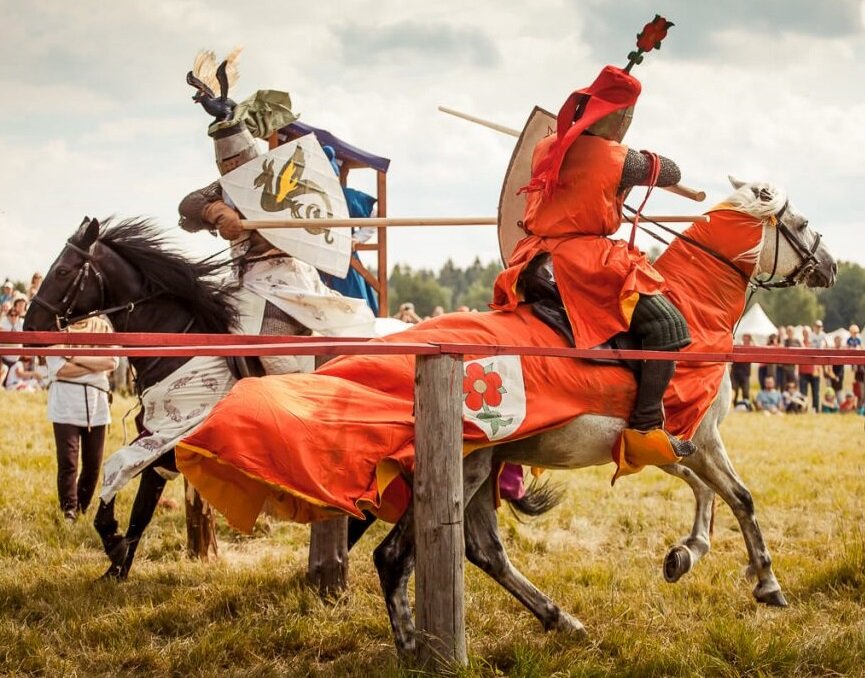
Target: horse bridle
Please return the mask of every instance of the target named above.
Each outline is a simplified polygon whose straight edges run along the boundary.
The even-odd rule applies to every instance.
[[[815,255],[822,237],[820,233],[816,233],[814,241],[810,248],[781,220],[789,207],[788,199],[777,213],[771,216],[774,221],[776,236],[775,250],[772,270],[768,277],[762,280],[757,277],[751,278],[727,257],[685,234],[674,230],[662,224],[643,217],[642,222],[646,221],[703,251],[733,270],[753,289],[759,288],[768,290],[794,286],[819,265]],[[781,234],[800,258],[798,266],[778,280],[773,280],[777,272]],[[639,227],[653,237],[668,245],[669,243],[647,229]],[[629,212],[636,213],[630,206],[624,205]]]
[[[71,325],[82,320],[101,315],[109,315],[118,311],[126,310],[128,318],[138,304],[151,299],[163,293],[161,291],[134,301],[111,307],[105,307],[105,278],[96,263],[92,251],[97,241],[86,250],[67,240],[61,255],[69,248],[84,259],[84,263],[62,297],[58,306],[44,299],[39,292],[33,297],[32,302],[54,314],[57,330],[64,331]],[[73,316],[71,314],[91,275],[95,278],[98,286],[100,300],[97,309],[84,314]]]
[[[762,281],[756,276],[749,282],[755,287],[763,289],[776,289],[794,286],[808,275],[819,265],[815,255],[822,237],[819,232],[815,232],[814,242],[810,248],[783,222],[783,217],[789,206],[789,200],[787,200],[779,211],[773,215],[775,223],[776,240],[772,272]],[[776,274],[779,256],[779,247],[781,234],[800,258],[798,266],[779,280],[772,281]]]

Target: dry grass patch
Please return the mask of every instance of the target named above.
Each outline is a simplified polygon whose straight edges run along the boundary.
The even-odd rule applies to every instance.
[[[585,644],[543,633],[534,618],[480,571],[467,568],[467,602],[470,666],[458,675],[563,676],[675,676],[865,675],[865,529],[861,524],[865,491],[862,418],[826,415],[774,418],[735,412],[723,427],[731,458],[755,497],[758,517],[791,607],[781,611],[756,606],[744,577],[745,551],[737,523],[726,506],[719,506],[711,553],[677,585],[664,584],[660,566],[667,549],[689,531],[694,501],[688,487],[653,469],[609,487],[610,467],[554,475],[567,488],[564,504],[543,518],[522,524],[502,510],[502,530],[513,561],[544,590],[585,623],[592,637]],[[370,552],[387,528],[376,524],[351,558],[351,591],[334,603],[323,603],[303,584],[308,529],[265,520],[253,538],[241,537],[220,526],[221,558],[216,564],[186,561],[183,511],[161,507],[142,544],[128,584],[95,582],[106,566],[96,534],[86,520],[67,527],[57,509],[53,444],[43,394],[0,394],[6,428],[0,443],[0,674],[95,675],[244,675],[385,676],[413,674],[397,664]],[[118,515],[125,522],[134,493],[130,487],[119,496]],[[167,494],[182,505],[182,483],[172,482]],[[118,425],[110,433],[109,451],[122,443]],[[114,404],[115,422],[132,403],[128,399]]]

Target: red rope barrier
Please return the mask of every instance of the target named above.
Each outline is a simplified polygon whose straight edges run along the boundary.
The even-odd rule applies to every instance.
[[[74,355],[83,356],[125,355],[139,357],[290,355],[407,355],[457,354],[480,355],[516,355],[609,360],[675,360],[681,362],[748,362],[826,365],[865,365],[865,351],[835,349],[756,347],[734,347],[732,352],[691,352],[569,348],[449,343],[378,342],[362,338],[350,338],[208,334],[115,333],[107,334],[44,332],[9,332],[1,335],[11,343],[27,344],[26,348],[0,343],[0,352],[29,356],[68,355],[72,352],[68,346],[57,346],[60,340],[75,339]]]

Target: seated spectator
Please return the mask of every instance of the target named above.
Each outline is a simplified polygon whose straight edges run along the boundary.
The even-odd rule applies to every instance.
[[[834,389],[830,386],[824,389],[823,395],[820,404],[820,413],[837,413],[839,410],[838,400]]]
[[[782,401],[781,395],[775,386],[775,381],[773,376],[766,376],[763,389],[758,392],[754,402],[756,409],[767,414],[780,414],[784,412],[781,407]]]
[[[839,399],[839,413],[855,413],[857,409],[857,397],[851,392],[848,391],[844,393],[843,399]]]
[[[421,318],[417,314],[413,303],[408,302],[401,304],[397,313],[394,317],[397,319],[407,323],[414,324],[421,322]]]
[[[41,374],[31,357],[24,357],[14,363],[9,368],[5,380],[5,389],[11,391],[23,391],[32,392],[42,390]]]
[[[791,380],[787,382],[785,390],[781,395],[782,399],[782,408],[785,413],[803,413],[807,411],[808,407],[808,402],[805,396],[798,389],[795,381]]]

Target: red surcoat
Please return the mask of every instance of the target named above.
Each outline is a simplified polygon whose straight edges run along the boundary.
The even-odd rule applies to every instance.
[[[618,191],[628,147],[599,137],[583,134],[575,140],[565,155],[555,191],[549,197],[542,191],[528,192],[524,224],[529,235],[517,244],[508,266],[496,279],[492,309],[513,311],[522,300],[517,289],[518,277],[536,255],[547,252],[551,255],[556,281],[579,349],[593,347],[628,329],[635,304],[640,294],[656,294],[665,290],[664,280],[639,250],[629,248],[626,241],[609,239],[619,228],[623,195]],[[557,137],[550,135],[538,143],[533,154],[533,172]]]

